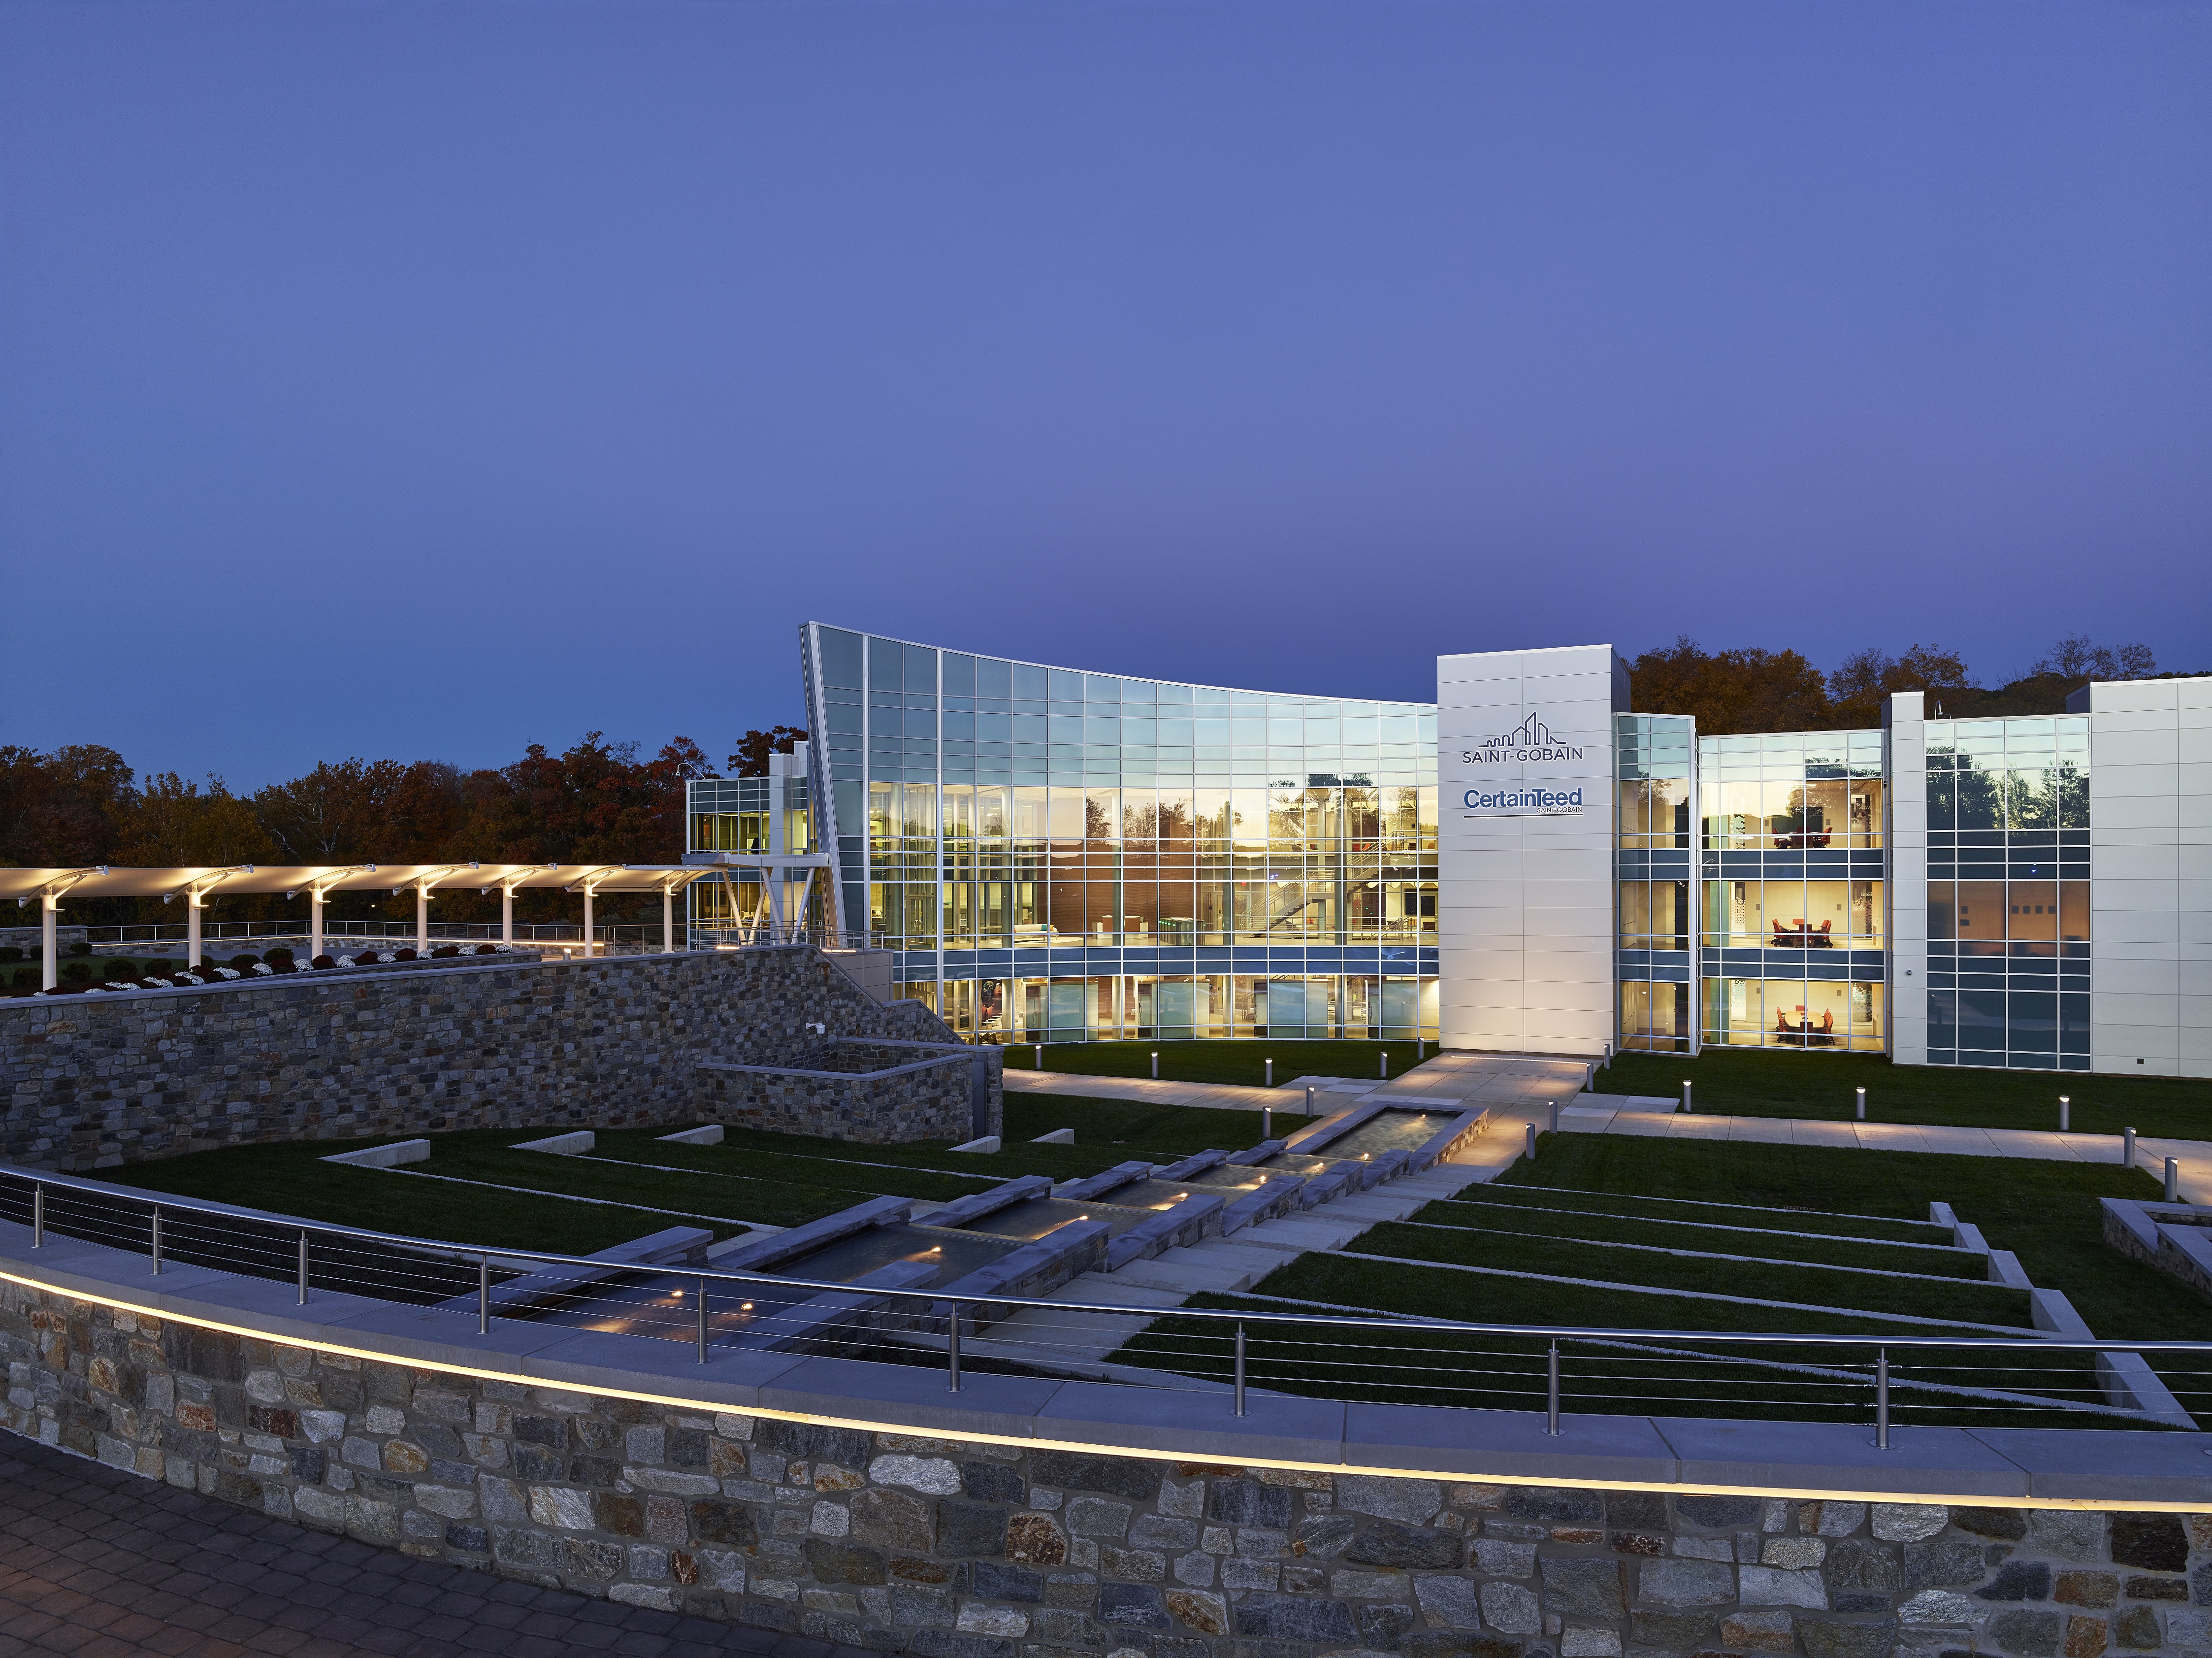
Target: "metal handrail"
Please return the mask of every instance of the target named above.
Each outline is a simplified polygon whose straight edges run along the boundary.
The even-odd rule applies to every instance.
[[[2212,1341],[1990,1336],[1835,1335],[1804,1332],[1768,1333],[1574,1326],[1501,1324],[1405,1315],[1353,1315],[1113,1304],[1085,1301],[1082,1311],[1158,1318],[1168,1315],[1232,1325],[1240,1321],[1565,1339],[1656,1341],[1685,1340],[1723,1344],[1997,1349],[2039,1351],[2148,1352],[2212,1352]],[[304,1217],[265,1215],[121,1186],[58,1173],[0,1167],[0,1177],[36,1186],[52,1186],[228,1220],[246,1218],[296,1223]],[[311,1230],[354,1240],[392,1245],[474,1259],[486,1252],[484,1247],[308,1221]],[[718,1281],[854,1294],[854,1283],[708,1268],[702,1276]],[[605,1269],[611,1264],[602,1259],[500,1245],[489,1252],[500,1259]],[[994,1292],[957,1299],[1000,1306],[1067,1310],[1063,1302]],[[933,1301],[952,1300],[940,1289],[860,1286],[859,1292]],[[702,1275],[687,1265],[685,1276]]]

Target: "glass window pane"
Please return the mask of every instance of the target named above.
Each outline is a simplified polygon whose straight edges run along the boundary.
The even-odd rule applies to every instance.
[[[817,630],[824,686],[863,690],[863,636],[840,630],[824,627]]]

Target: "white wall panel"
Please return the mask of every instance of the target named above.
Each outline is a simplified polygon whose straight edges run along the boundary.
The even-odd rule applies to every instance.
[[[1443,657],[1438,660],[1439,806],[1439,910],[1455,921],[1440,933],[1442,1035],[1447,1047],[1598,1054],[1612,1041],[1614,1027],[1613,959],[1614,923],[1613,740],[1614,655],[1609,645]],[[1582,794],[1579,815],[1503,815],[1496,808],[1473,814],[1462,799],[1471,787],[1492,795],[1531,787]],[[1549,741],[1535,748],[1513,740],[1534,717]]]

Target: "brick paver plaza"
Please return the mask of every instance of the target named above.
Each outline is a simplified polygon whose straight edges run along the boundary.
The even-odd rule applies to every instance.
[[[172,1658],[238,1658],[263,1654],[299,1658],[348,1658],[356,1654],[446,1658],[479,1654],[541,1658],[599,1652],[629,1658],[708,1658],[708,1654],[769,1655],[769,1658],[879,1658],[878,1655],[532,1586],[315,1532],[0,1433],[0,1657],[48,1653],[99,1658],[156,1653]]]

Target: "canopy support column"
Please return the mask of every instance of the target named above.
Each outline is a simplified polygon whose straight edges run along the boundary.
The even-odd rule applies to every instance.
[[[418,954],[427,954],[429,946],[428,930],[428,885],[419,881],[416,885],[416,948]]]
[[[501,943],[512,946],[514,940],[514,886],[502,884],[502,922]]]
[[[186,966],[188,970],[198,969],[202,964],[202,897],[197,890],[187,891],[187,922]]]
[[[308,957],[310,964],[324,954],[325,911],[325,895],[322,888],[310,888],[310,922]]]
[[[664,885],[662,889],[663,908],[663,952],[669,954],[675,953],[672,907],[673,888]]]
[[[53,989],[58,980],[58,899],[54,893],[41,893],[41,937],[42,989]]]

